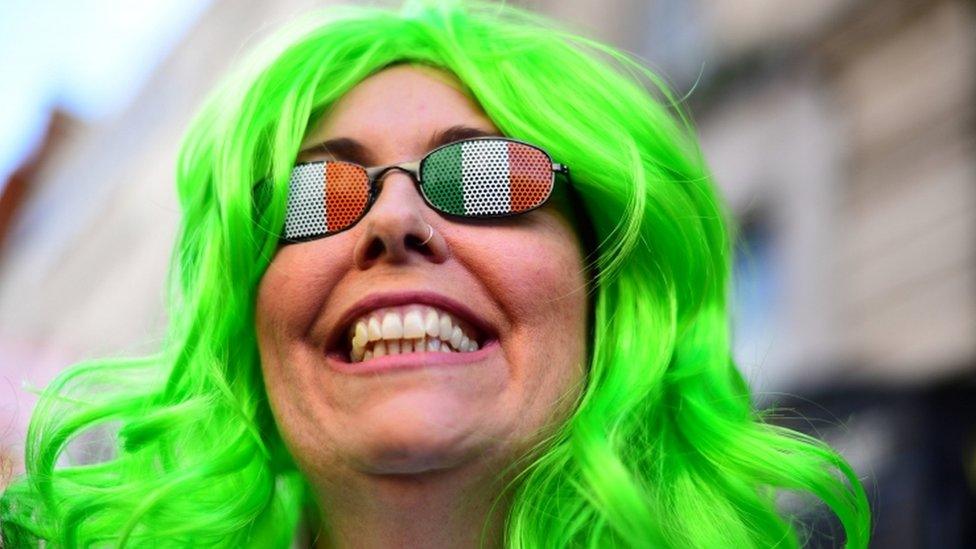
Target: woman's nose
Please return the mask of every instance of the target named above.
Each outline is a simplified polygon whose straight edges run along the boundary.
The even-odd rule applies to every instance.
[[[426,220],[435,213],[424,202],[411,176],[398,170],[385,173],[378,183],[379,193],[376,201],[363,219],[364,228],[354,250],[356,266],[363,270],[378,263],[401,264],[420,259],[440,264],[447,259],[449,252],[446,241]]]

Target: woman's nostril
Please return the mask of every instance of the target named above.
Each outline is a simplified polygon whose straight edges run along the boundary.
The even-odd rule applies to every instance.
[[[425,242],[425,239],[412,234],[408,234],[405,239],[405,242],[408,248],[416,250],[423,255],[428,256],[434,255],[434,252],[428,244],[429,240]]]
[[[366,257],[371,260],[375,259],[379,257],[383,254],[385,247],[382,241],[378,238],[374,238],[367,248],[365,253]]]

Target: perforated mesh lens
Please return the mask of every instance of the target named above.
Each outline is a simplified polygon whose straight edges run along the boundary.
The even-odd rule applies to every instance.
[[[461,142],[438,149],[426,158],[421,167],[422,190],[430,203],[445,213],[463,216],[495,216],[523,212],[539,206],[548,198],[553,186],[552,161],[544,151],[528,145],[504,139],[476,139]]]
[[[366,171],[358,165],[336,161],[299,164],[293,171],[290,183],[285,225],[285,237],[289,239],[300,239],[322,236],[340,231],[355,223],[363,214],[368,202],[370,186]]]
[[[421,162],[419,178],[421,191],[432,206],[442,212],[458,216],[479,217],[502,216],[528,211],[543,204],[553,191],[553,162],[544,151],[529,145],[506,139],[469,139],[439,148],[430,154]],[[355,224],[364,214],[370,203],[371,184],[367,170],[356,164],[339,161],[300,163],[292,172],[286,210],[285,239],[306,240],[339,232]],[[374,168],[381,174],[392,167]]]

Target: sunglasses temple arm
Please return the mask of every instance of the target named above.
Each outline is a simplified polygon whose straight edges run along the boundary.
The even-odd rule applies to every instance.
[[[553,163],[553,171],[563,176],[565,182],[570,205],[577,222],[587,261],[593,260],[593,264],[595,264],[597,250],[596,233],[595,227],[586,207],[584,198],[572,182],[568,166],[557,163]]]

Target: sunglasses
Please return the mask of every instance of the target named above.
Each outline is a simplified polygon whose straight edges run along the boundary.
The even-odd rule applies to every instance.
[[[298,163],[291,175],[285,222],[284,242],[301,242],[329,236],[350,228],[363,218],[377,199],[380,191],[378,183],[387,172],[397,169],[410,174],[426,204],[439,213],[458,218],[504,218],[526,213],[544,205],[553,193],[555,174],[569,175],[568,167],[553,162],[549,154],[540,148],[517,140],[499,137],[480,137],[455,141],[434,149],[418,161],[394,165],[367,168],[351,162],[329,160]]]

